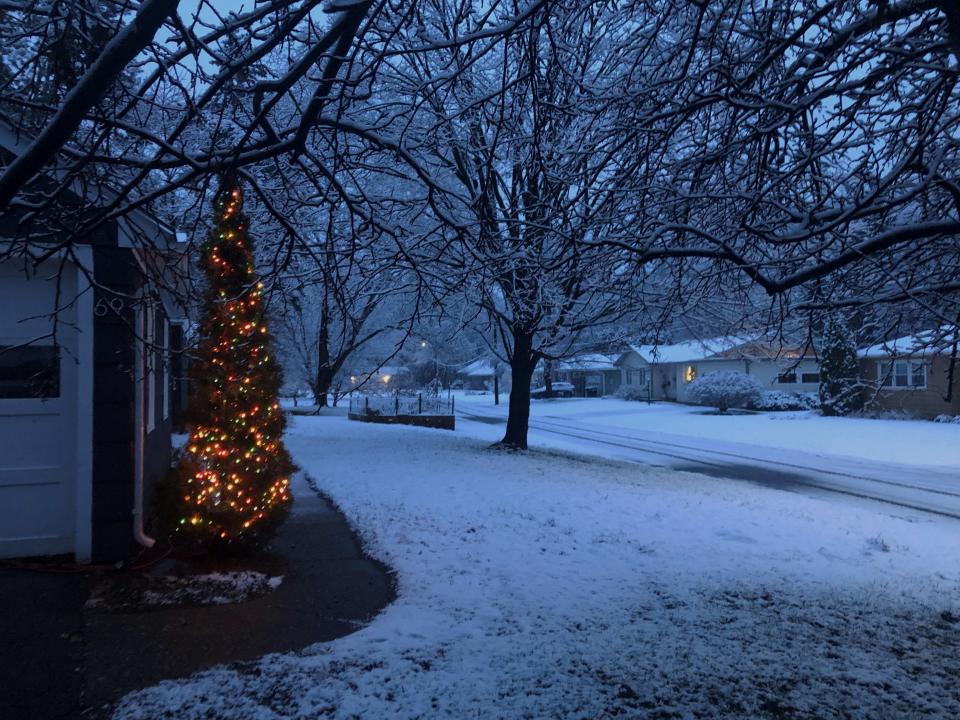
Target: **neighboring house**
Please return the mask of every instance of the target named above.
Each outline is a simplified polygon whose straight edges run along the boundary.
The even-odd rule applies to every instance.
[[[391,388],[402,387],[409,383],[411,376],[410,370],[404,366],[383,366],[371,375],[370,382],[382,387]]]
[[[691,340],[674,344],[651,345],[631,344],[615,361],[621,372],[621,385],[646,390],[650,400],[689,401],[685,388],[696,378],[713,372],[724,371],[742,372],[755,378],[764,388],[798,392],[816,392],[819,387],[819,363],[809,350],[802,358],[800,348],[788,348],[776,343],[736,336],[726,336],[702,340]]]
[[[860,377],[865,386],[864,399],[870,409],[901,411],[920,417],[931,418],[941,414],[960,415],[960,365],[957,361],[957,350],[954,336],[928,331],[873,345],[858,351]]]
[[[621,370],[616,364],[617,357],[594,353],[583,355],[558,363],[556,373],[557,380],[571,383],[574,387],[576,395],[582,397],[600,397],[613,394],[621,384]]]
[[[389,366],[385,365],[375,369],[368,369],[360,371],[353,371],[349,376],[350,389],[360,386],[360,391],[375,392],[408,387],[412,380],[412,374],[407,366]]]
[[[167,296],[150,288],[151,267],[158,266],[156,255],[138,247],[137,239],[147,233],[155,247],[176,243],[172,231],[145,213],[135,212],[121,220],[108,221],[74,247],[71,257],[52,249],[52,256],[35,267],[15,257],[0,261],[0,557],[68,554],[80,561],[111,561],[127,559],[139,543],[151,544],[145,526],[157,481],[168,473],[171,453],[170,434],[178,401],[172,391],[171,355],[179,355],[180,315]],[[0,258],[21,224],[14,213],[0,215]],[[0,148],[8,158],[20,149],[18,138],[0,126]],[[80,203],[78,194],[64,201]],[[56,323],[50,317],[57,307]]]
[[[488,359],[481,358],[471,362],[462,367],[457,373],[457,377],[463,381],[463,386],[465,390],[493,390],[495,378],[497,374],[497,369],[493,362]]]

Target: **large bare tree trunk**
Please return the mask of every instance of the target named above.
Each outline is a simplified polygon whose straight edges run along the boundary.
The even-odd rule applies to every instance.
[[[330,363],[329,342],[329,314],[325,296],[321,314],[318,342],[317,371],[314,392],[318,407],[328,407],[328,395],[332,382],[334,373]]]
[[[537,359],[532,350],[533,333],[515,327],[513,332],[514,342],[513,353],[510,360],[512,382],[509,399],[509,411],[506,431],[501,444],[512,448],[527,449],[527,440],[529,424],[530,398],[530,384]]]
[[[329,367],[325,367],[318,370],[315,391],[316,402],[319,408],[328,407],[329,403],[328,399],[330,388],[332,384],[333,375],[330,371]]]

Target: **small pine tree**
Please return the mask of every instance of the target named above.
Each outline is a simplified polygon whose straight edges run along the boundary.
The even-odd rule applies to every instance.
[[[278,400],[281,378],[279,366],[269,353],[269,340],[261,298],[263,289],[254,272],[253,248],[242,209],[242,192],[233,176],[225,176],[214,201],[216,227],[203,247],[201,261],[208,283],[200,330],[200,343],[190,369],[191,387],[190,416],[193,431],[177,473],[177,530],[215,548],[252,544],[265,538],[283,520],[290,502],[289,477],[294,467],[281,439],[285,422]]]
[[[819,394],[821,410],[825,416],[844,416],[861,408],[862,400],[860,392],[856,344],[853,334],[843,317],[838,315],[830,315],[825,319],[820,346],[820,377]]]

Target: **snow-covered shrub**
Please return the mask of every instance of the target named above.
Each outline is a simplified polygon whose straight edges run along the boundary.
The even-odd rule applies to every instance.
[[[767,411],[792,411],[811,410],[819,407],[819,400],[813,393],[800,393],[777,390],[764,390],[757,401],[749,403],[747,407],[754,410]]]
[[[632,401],[645,401],[649,400],[649,392],[646,386],[625,385],[624,383],[615,391],[614,396],[620,399]]]
[[[856,343],[852,332],[843,317],[839,315],[830,315],[825,319],[820,346],[820,380],[819,393],[821,412],[826,416],[844,416],[862,408],[863,403],[860,391]]]
[[[728,371],[721,371],[708,374],[700,377],[691,382],[687,389],[688,398],[699,404],[714,406],[722,413],[733,407],[743,407],[748,404],[758,402],[762,394],[762,388],[755,378],[740,372]]]
[[[939,423],[945,423],[960,424],[960,415],[954,416],[946,414],[942,414],[934,418],[934,422]]]

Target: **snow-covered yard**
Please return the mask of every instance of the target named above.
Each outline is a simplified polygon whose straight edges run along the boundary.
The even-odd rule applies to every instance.
[[[487,450],[483,442],[440,431],[356,423],[333,417],[293,417],[286,441],[296,460],[345,511],[373,553],[396,570],[400,598],[368,626],[338,641],[232,668],[221,668],[128,695],[115,718],[477,718],[895,718],[960,717],[960,523],[919,514],[902,516],[696,475],[538,452],[515,454]]]
[[[704,439],[802,451],[822,455],[834,455],[907,465],[960,467],[960,425],[936,423],[924,420],[902,420],[843,417],[824,417],[813,411],[755,413],[723,416],[705,412],[705,408],[668,402],[648,403],[607,398],[595,399],[574,398],[534,401],[531,405],[531,418],[562,418],[597,426],[646,431]],[[506,403],[496,406],[491,395],[463,394],[456,399],[460,408],[488,414],[506,414]]]

